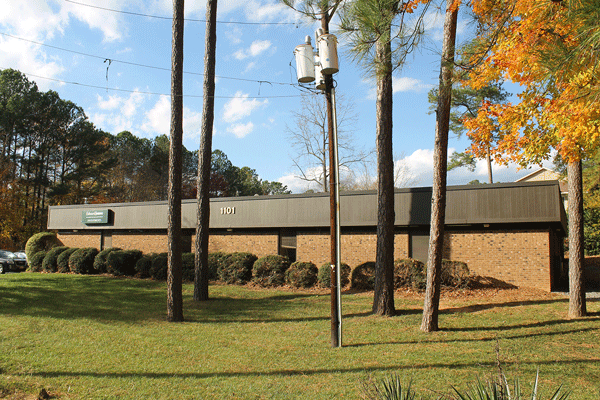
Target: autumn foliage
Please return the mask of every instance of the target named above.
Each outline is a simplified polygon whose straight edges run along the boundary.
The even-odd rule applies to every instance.
[[[465,124],[473,144],[471,150],[475,156],[484,156],[490,147],[496,162],[514,162],[524,165],[539,163],[550,155],[553,148],[567,161],[579,161],[600,144],[600,103],[597,98],[598,74],[596,57],[585,51],[580,51],[584,32],[588,35],[594,27],[585,26],[573,16],[582,1],[519,0],[515,1],[475,0],[472,7],[479,20],[482,32],[480,43],[482,51],[488,51],[483,58],[481,53],[471,55],[471,62],[481,61],[471,72],[468,84],[476,89],[502,79],[519,84],[522,89],[517,103],[498,104],[484,103],[476,117],[466,119]],[[559,59],[564,59],[564,67],[558,71],[553,69]],[[576,62],[569,61],[580,54]]]

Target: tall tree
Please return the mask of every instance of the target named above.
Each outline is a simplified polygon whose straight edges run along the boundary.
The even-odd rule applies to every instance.
[[[167,319],[171,322],[183,321],[182,276],[181,212],[182,161],[183,111],[183,45],[184,23],[184,0],[173,0],[172,48],[171,87],[171,118],[169,162],[168,215],[168,258],[167,281]]]
[[[300,111],[292,111],[294,122],[293,126],[286,125],[286,129],[289,135],[291,147],[295,152],[292,160],[301,180],[318,184],[323,192],[327,192],[329,175],[327,166],[329,154],[327,124],[327,110],[323,105],[322,98],[312,95],[302,95]],[[339,165],[341,169],[350,169],[367,161],[372,153],[356,147],[353,132],[353,126],[356,122],[357,116],[352,103],[347,103],[343,96],[337,95],[336,104],[339,158]]]
[[[465,121],[473,142],[472,152],[479,154],[490,146],[491,131],[497,130],[498,136],[492,151],[496,160],[513,161],[525,166],[534,163],[541,163],[555,149],[568,164],[569,198],[577,201],[581,196],[580,161],[595,152],[600,144],[600,127],[597,122],[600,115],[600,105],[597,101],[597,51],[590,51],[588,37],[580,35],[581,29],[598,29],[598,21],[574,19],[570,17],[590,5],[590,0],[558,2],[535,0],[510,1],[502,4],[483,0],[472,3],[482,25],[490,27],[489,32],[493,32],[491,52],[471,74],[471,85],[476,88],[500,77],[520,84],[524,91],[519,94],[520,102],[513,104],[487,104],[479,110],[477,117]],[[569,317],[579,317],[586,314],[582,259],[579,247],[583,240],[582,231],[577,224],[569,224],[569,242],[576,250],[569,258],[570,292]],[[566,63],[558,70],[549,67],[548,60],[555,56],[559,59],[571,50],[580,55],[575,63]],[[578,220],[581,207],[572,207],[569,217]],[[578,51],[583,44],[585,51]]]
[[[415,1],[403,2],[396,0],[355,0],[345,5],[341,27],[350,38],[355,59],[363,63],[375,77],[377,89],[376,112],[376,142],[377,160],[378,206],[377,241],[375,283],[373,312],[380,315],[395,315],[393,274],[394,254],[394,165],[392,145],[393,127],[392,123],[393,101],[392,75],[395,69],[403,64],[408,54],[414,49],[422,32],[422,19],[427,8],[428,1]],[[408,24],[402,16],[413,12],[419,3],[427,3],[419,18],[415,24]],[[399,15],[399,25],[394,25],[395,35],[392,34],[392,24]],[[392,48],[392,41],[397,42],[395,51]]]
[[[210,205],[209,201],[210,195],[210,190],[212,142],[212,134],[214,115],[215,72],[216,58],[216,28],[217,0],[208,0],[206,14],[205,54],[204,63],[204,89],[203,115],[200,146],[198,158],[198,187],[197,198],[198,202],[195,250],[195,269],[194,300],[203,301],[209,299],[208,286],[208,277],[209,271],[208,262],[209,227]]]
[[[427,264],[427,280],[421,331],[430,332],[438,330],[438,321],[442,257],[443,253],[446,198],[447,153],[452,91],[452,84],[454,65],[454,56],[459,0],[448,0],[446,6],[445,23],[439,86],[434,156],[434,170],[429,245]]]

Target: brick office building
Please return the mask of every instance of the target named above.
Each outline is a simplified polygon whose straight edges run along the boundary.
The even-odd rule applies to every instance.
[[[466,262],[472,272],[519,286],[532,287],[549,291],[556,286],[561,275],[563,256],[563,239],[566,233],[566,218],[557,181],[448,187],[444,258]],[[311,261],[319,266],[329,260],[329,194],[301,194],[296,195],[240,197],[211,199],[210,232],[210,251],[248,251],[260,256],[271,254],[287,254],[292,260]],[[146,253],[167,251],[167,202],[157,202],[56,206],[49,208],[48,229],[57,231],[59,239],[67,246],[82,247],[138,249]],[[345,193],[341,195],[342,261],[354,267],[363,262],[375,260],[377,211],[377,197],[374,191]],[[395,190],[395,259],[409,257],[425,260],[427,255],[432,188],[411,188]],[[184,200],[182,204],[182,224],[184,239],[184,251],[192,251],[196,224],[196,200]]]

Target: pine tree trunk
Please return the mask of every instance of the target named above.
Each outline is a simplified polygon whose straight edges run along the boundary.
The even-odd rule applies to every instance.
[[[183,62],[184,4],[184,0],[173,0],[174,16],[173,20],[171,94],[171,117],[169,166],[168,205],[168,260],[167,283],[167,320],[173,322],[183,321],[182,286],[182,256],[181,233],[181,208],[182,166],[183,107],[182,90]]]
[[[214,111],[215,74],[216,56],[216,28],[217,0],[207,0],[204,70],[204,92],[203,115],[199,154],[197,196],[197,221],[195,251],[195,267],[194,300],[199,301],[209,300],[208,281],[209,270],[208,263],[209,227],[210,205],[210,181]]]
[[[441,266],[443,253],[446,198],[447,155],[449,124],[452,89],[452,74],[454,66],[454,55],[458,9],[449,4],[447,6],[444,28],[444,36],[436,123],[436,132],[434,156],[434,172],[432,192],[432,204],[429,246],[427,264],[427,282],[421,330],[427,332],[438,331],[438,322]]]
[[[568,314],[569,318],[573,318],[584,317],[587,313],[586,309],[585,286],[583,272],[584,268],[583,229],[583,213],[582,164],[580,160],[579,162],[570,162],[567,167],[568,175],[569,243],[569,307]]]
[[[376,143],[377,151],[378,189],[378,210],[375,281],[373,306],[372,310],[374,314],[391,316],[395,314],[393,273],[394,267],[394,226],[395,222],[394,199],[394,167],[392,145],[392,116],[393,112],[392,67],[392,54],[389,36],[387,40],[381,38],[376,44],[377,84],[376,117],[377,121]]]

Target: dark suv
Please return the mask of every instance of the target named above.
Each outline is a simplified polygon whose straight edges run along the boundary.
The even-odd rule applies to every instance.
[[[0,250],[0,274],[13,270],[16,270],[16,267],[14,259],[15,259],[15,255],[11,252],[3,250]]]

